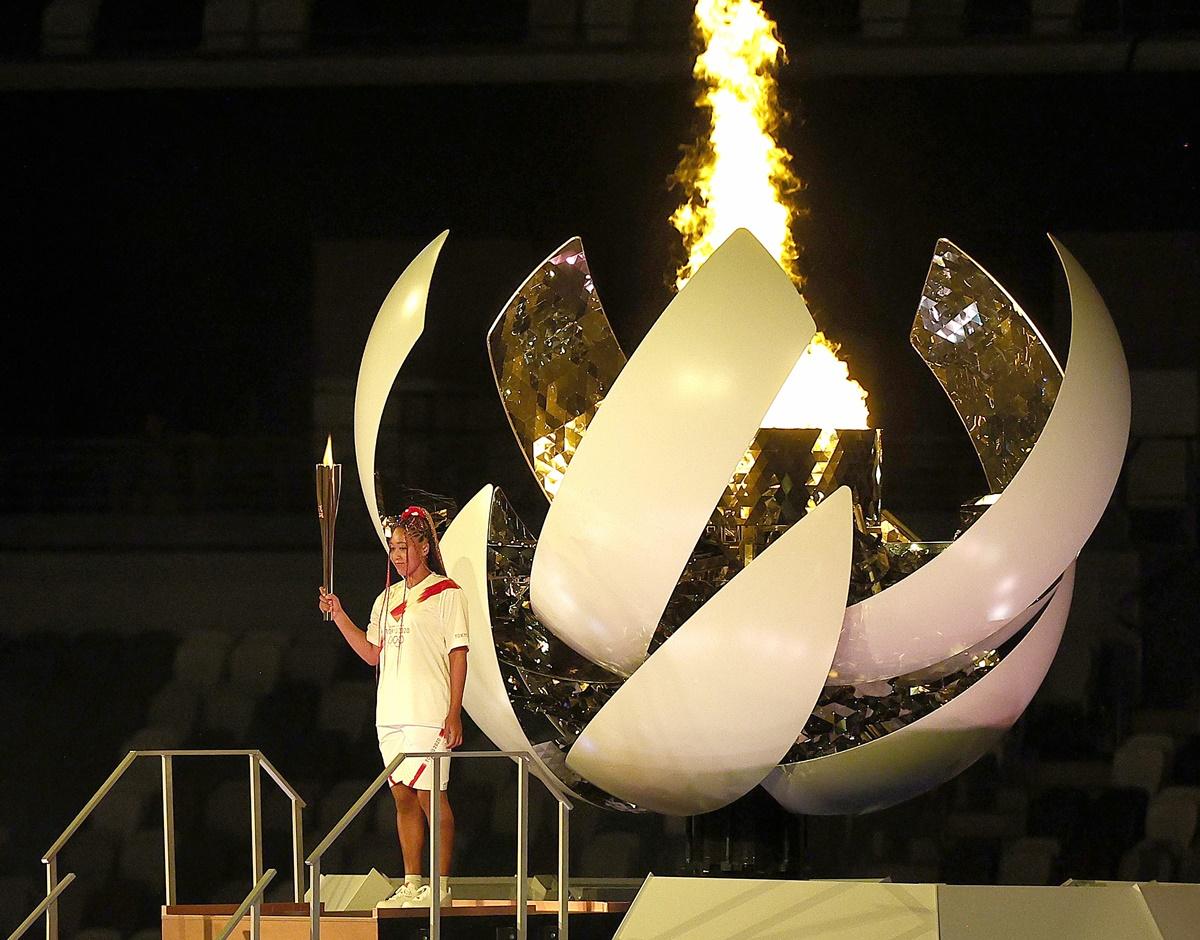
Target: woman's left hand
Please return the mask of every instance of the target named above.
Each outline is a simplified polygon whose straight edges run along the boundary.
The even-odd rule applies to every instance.
[[[455,714],[451,714],[446,717],[441,733],[448,749],[453,749],[459,746],[462,742],[463,737],[461,716]]]

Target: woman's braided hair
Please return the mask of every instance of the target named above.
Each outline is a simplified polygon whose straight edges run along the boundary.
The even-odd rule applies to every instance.
[[[407,508],[395,519],[394,525],[404,529],[407,535],[417,541],[427,543],[430,547],[427,563],[432,571],[443,576],[447,575],[432,517],[428,510],[414,505]]]

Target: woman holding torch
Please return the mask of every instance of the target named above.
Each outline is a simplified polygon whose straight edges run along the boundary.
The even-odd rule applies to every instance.
[[[397,518],[389,537],[390,562],[402,581],[388,585],[375,601],[366,632],[358,628],[344,610],[337,596],[320,588],[319,608],[330,616],[349,645],[365,663],[378,668],[376,724],[381,755],[385,765],[401,752],[429,752],[455,748],[462,742],[461,706],[467,670],[468,630],[463,592],[446,574],[430,513],[412,505]],[[431,758],[405,758],[389,778],[397,812],[397,829],[405,870],[405,882],[390,900],[406,906],[430,906],[430,889],[423,879],[425,836],[431,806]],[[453,847],[455,821],[446,792],[450,768],[448,759],[441,765],[440,822],[440,875],[448,875]],[[449,889],[442,880],[440,904],[449,904]]]

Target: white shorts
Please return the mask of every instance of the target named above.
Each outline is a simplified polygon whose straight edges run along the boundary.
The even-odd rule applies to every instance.
[[[376,726],[380,750],[385,767],[401,752],[431,752],[447,750],[439,726],[411,725]],[[432,787],[433,758],[405,758],[391,774],[390,783],[403,785],[413,789],[430,791]],[[440,760],[440,786],[443,791],[447,788],[450,771],[450,758]]]

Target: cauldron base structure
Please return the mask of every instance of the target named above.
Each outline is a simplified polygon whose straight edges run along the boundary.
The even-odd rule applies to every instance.
[[[571,901],[570,935],[578,940],[640,940],[667,935],[685,940],[726,940],[730,937],[801,936],[814,940],[854,937],[858,940],[1001,940],[1020,935],[1028,940],[1086,940],[1103,935],[1131,940],[1181,940],[1191,937],[1200,912],[1200,885],[1118,882],[1070,882],[1058,887],[913,884],[861,881],[789,881],[723,878],[665,878],[648,876],[634,902]],[[322,918],[322,936],[337,940],[416,939],[429,929],[420,909],[328,914]],[[443,935],[464,940],[491,940],[512,930],[512,902],[459,902],[443,911]],[[232,913],[233,905],[180,905],[163,908],[163,940],[191,940],[209,936]],[[261,930],[264,940],[307,937],[307,905],[264,905]],[[529,903],[529,938],[554,937],[554,901]]]

